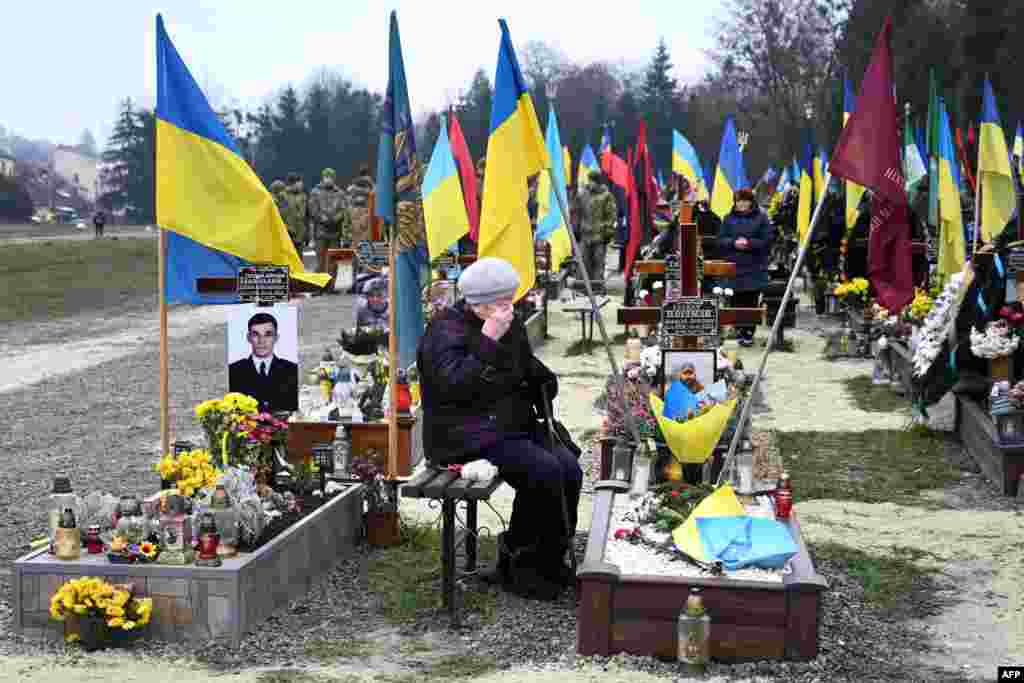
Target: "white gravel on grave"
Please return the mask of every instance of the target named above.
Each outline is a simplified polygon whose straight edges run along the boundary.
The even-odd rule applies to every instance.
[[[711,578],[711,574],[683,560],[672,560],[669,555],[654,552],[648,545],[616,539],[615,532],[621,528],[631,528],[635,527],[634,502],[627,496],[616,496],[609,528],[605,552],[605,561],[618,566],[623,575],[644,575],[664,577]],[[749,568],[738,570],[725,570],[725,577],[729,579],[773,583],[782,583],[786,570],[769,570]],[[754,505],[747,507],[748,514],[753,517],[774,518],[774,513],[767,498],[758,498]],[[650,525],[641,525],[640,532],[646,541],[656,544],[663,544],[670,539],[671,534],[657,531]]]

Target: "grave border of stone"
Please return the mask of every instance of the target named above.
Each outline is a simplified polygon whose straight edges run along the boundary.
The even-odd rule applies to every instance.
[[[154,598],[153,618],[145,636],[170,641],[224,639],[237,648],[246,634],[284,604],[305,594],[338,560],[352,551],[361,533],[363,512],[363,485],[354,484],[254,552],[223,560],[222,567],[176,566],[156,564],[110,564],[103,555],[83,555],[79,561],[63,561],[50,557],[46,549],[35,551],[15,561],[12,588],[14,600],[13,628],[24,637],[33,640],[58,640],[64,637],[64,624],[50,619],[49,600],[64,581],[84,576],[101,577],[115,583],[133,583],[139,596]]]

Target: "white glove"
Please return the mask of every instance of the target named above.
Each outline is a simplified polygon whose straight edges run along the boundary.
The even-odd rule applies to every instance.
[[[466,464],[461,468],[461,477],[470,481],[488,481],[497,476],[498,472],[497,467],[487,460],[479,459]]]

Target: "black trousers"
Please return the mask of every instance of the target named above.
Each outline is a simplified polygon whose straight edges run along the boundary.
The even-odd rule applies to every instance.
[[[488,460],[497,467],[501,476],[516,491],[511,518],[505,540],[512,550],[536,544],[540,548],[556,554],[564,551],[564,538],[575,535],[578,506],[583,477],[581,468],[573,454],[560,446],[551,452],[537,445],[524,434],[515,436],[480,452],[479,457]],[[562,501],[563,490],[568,514],[569,531],[564,530]]]
[[[735,291],[731,299],[731,306],[735,308],[755,308],[759,306],[760,302],[761,290],[749,290]],[[736,326],[740,338],[753,340],[756,326],[749,325]]]

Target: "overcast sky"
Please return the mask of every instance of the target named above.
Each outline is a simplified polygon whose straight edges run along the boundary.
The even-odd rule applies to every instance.
[[[0,124],[20,135],[74,145],[85,128],[91,129],[102,144],[109,132],[119,101],[128,95],[150,107],[156,97],[154,41],[156,12],[162,12],[171,38],[214,106],[236,105],[252,108],[288,82],[302,84],[317,67],[337,68],[358,84],[380,91],[386,87],[388,11],[397,8],[412,106],[417,111],[443,106],[467,86],[475,70],[482,66],[493,80],[500,33],[496,19],[505,17],[517,48],[532,40],[542,40],[560,48],[572,61],[612,60],[641,65],[648,61],[660,36],[669,43],[677,79],[692,83],[708,66],[702,51],[710,46],[713,20],[721,1],[559,2],[555,0],[476,0],[455,3],[397,0],[386,4],[348,0],[294,2],[239,0],[176,0],[162,4],[138,0],[105,0],[90,2],[13,1],[3,12],[4,35],[0,42],[0,62],[3,66]]]

